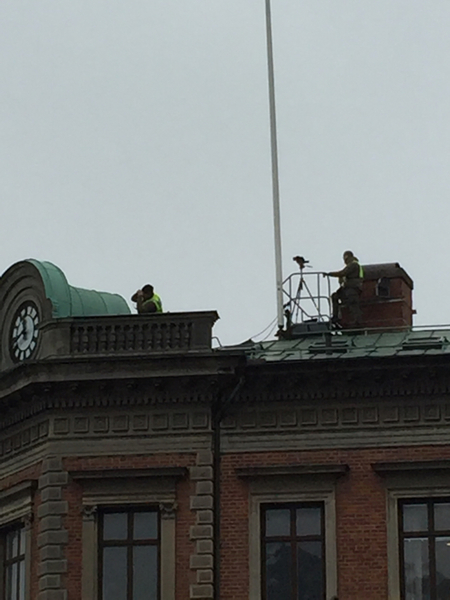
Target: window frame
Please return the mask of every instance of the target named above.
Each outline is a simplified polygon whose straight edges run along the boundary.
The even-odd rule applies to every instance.
[[[26,480],[0,492],[0,600],[5,600],[6,568],[5,570],[6,550],[6,536],[8,532],[14,529],[19,528],[24,530],[25,540],[24,565],[25,563],[25,587],[24,594],[25,600],[30,600],[31,596],[31,566],[33,507],[33,500],[34,494],[37,484],[36,480]]]
[[[322,570],[323,592],[325,599],[326,593],[326,556],[325,527],[325,510],[324,501],[318,502],[309,502],[269,503],[260,505],[260,529],[261,533],[260,544],[261,570],[261,596],[262,600],[267,600],[266,573],[265,564],[267,556],[266,553],[266,547],[268,543],[272,543],[277,541],[290,543],[291,549],[291,568],[293,568],[293,573],[291,594],[293,599],[297,598],[299,590],[297,572],[298,566],[298,557],[296,547],[300,541],[320,541],[322,553]],[[288,509],[290,512],[290,532],[288,536],[267,536],[265,529],[265,518],[266,512],[273,509]],[[296,521],[296,511],[303,508],[318,508],[320,511],[320,533],[306,536],[294,533]]]
[[[103,591],[102,591],[104,575],[102,565],[103,553],[104,547],[127,547],[127,600],[132,600],[133,595],[132,590],[131,577],[133,570],[131,550],[136,546],[144,546],[148,545],[157,546],[157,568],[158,572],[157,581],[157,600],[161,600],[161,512],[158,506],[128,506],[122,507],[119,506],[115,507],[103,507],[99,513],[98,536],[98,556],[97,558],[99,567],[98,582],[98,595],[100,600],[103,600]],[[155,512],[157,515],[157,537],[148,540],[134,539],[131,534],[134,521],[134,515],[143,512]],[[103,540],[104,524],[104,515],[112,513],[122,513],[127,514],[127,523],[128,537],[124,540]]]
[[[17,600],[20,596],[20,566],[17,570],[17,580],[16,597],[12,598],[8,595],[7,584],[7,570],[15,564],[19,565],[23,562],[24,572],[24,597],[26,597],[27,583],[27,532],[24,522],[17,522],[5,527],[2,531],[2,537],[1,568],[2,572],[1,583],[1,598],[5,598],[5,600]],[[19,536],[19,543],[18,554],[8,559],[8,535],[16,531]],[[24,548],[20,549],[23,542]]]
[[[427,497],[420,497],[402,498],[397,501],[398,519],[398,542],[399,564],[400,592],[402,600],[405,598],[404,553],[404,543],[405,539],[426,538],[429,556],[428,560],[430,591],[431,598],[436,596],[436,558],[435,554],[436,550],[436,538],[441,537],[445,537],[450,538],[450,530],[435,531],[434,526],[434,508],[437,504],[450,503],[450,496],[445,497]],[[427,509],[427,529],[425,530],[410,532],[405,532],[402,527],[403,507],[407,505],[410,506],[416,504],[425,504]]]
[[[136,469],[112,469],[101,471],[70,471],[73,480],[82,487],[82,600],[98,600],[100,596],[99,591],[99,560],[98,544],[99,512],[108,509],[125,508],[129,510],[137,510],[158,507],[160,515],[160,597],[166,600],[175,600],[176,578],[176,498],[177,482],[187,475],[187,469],[178,467],[166,467],[162,468]]]
[[[388,600],[398,600],[402,599],[401,590],[401,571],[400,558],[399,517],[398,504],[401,500],[450,498],[450,461],[441,460],[439,461],[410,461],[386,463],[373,463],[372,468],[379,476],[385,480],[386,498],[386,510],[387,514],[386,523],[388,575]]]
[[[269,504],[306,504],[323,503],[325,551],[324,557],[326,598],[331,598],[338,595],[336,520],[336,508],[335,491],[336,475],[327,473],[313,474],[304,476],[289,475],[255,477],[249,481],[249,600],[261,600],[263,596],[261,564],[261,506]]]

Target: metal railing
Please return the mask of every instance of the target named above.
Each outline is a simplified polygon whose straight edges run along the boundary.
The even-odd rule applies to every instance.
[[[293,273],[286,278],[283,283],[284,304],[285,314],[287,318],[292,324],[315,320],[320,322],[329,321],[331,313],[331,286],[330,277],[321,272],[305,272],[302,268],[299,272]]]

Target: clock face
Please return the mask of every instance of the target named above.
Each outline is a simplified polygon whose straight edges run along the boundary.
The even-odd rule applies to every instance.
[[[39,314],[36,306],[32,301],[27,301],[20,306],[13,317],[10,333],[10,353],[14,362],[19,362],[30,358],[34,352],[37,346],[39,330]]]

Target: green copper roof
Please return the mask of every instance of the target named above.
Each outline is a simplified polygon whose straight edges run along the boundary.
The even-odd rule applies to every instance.
[[[94,316],[127,314],[131,312],[124,298],[117,294],[74,287],[69,284],[63,271],[50,262],[27,259],[38,271],[44,284],[46,295],[53,305],[53,318],[62,318],[74,316]]]
[[[434,329],[411,329],[402,331],[384,332],[368,331],[367,333],[335,332],[328,336],[322,335],[306,335],[297,339],[289,340],[277,340],[259,343],[249,344],[245,349],[249,358],[268,362],[287,361],[291,360],[310,361],[333,359],[345,360],[351,358],[359,358],[368,357],[373,358],[401,356],[450,354],[450,329],[438,328]]]

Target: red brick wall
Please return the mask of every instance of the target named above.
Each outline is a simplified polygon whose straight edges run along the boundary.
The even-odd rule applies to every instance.
[[[249,591],[248,536],[248,486],[246,482],[237,478],[234,471],[235,467],[309,463],[313,464],[336,463],[348,464],[351,468],[349,474],[337,482],[336,494],[339,599],[340,600],[387,600],[387,546],[386,523],[386,496],[383,480],[371,469],[371,463],[389,461],[422,460],[436,460],[450,457],[450,447],[424,447],[396,448],[364,450],[309,451],[238,454],[224,456],[222,460],[222,563],[221,600],[243,600],[248,598]]]
[[[190,572],[189,559],[194,550],[194,545],[189,538],[189,527],[195,524],[195,515],[190,511],[189,500],[194,487],[187,478],[177,485],[177,499],[178,509],[176,515],[176,600],[189,600],[189,585],[194,582],[195,574]],[[64,497],[69,503],[69,512],[65,520],[65,526],[69,533],[69,543],[66,547],[66,553],[68,561],[68,573],[66,579],[68,594],[68,600],[82,600],[81,594],[82,516],[82,491],[80,486],[74,482],[70,482]],[[69,470],[87,470],[115,468],[132,469],[139,469],[153,467],[166,467],[173,466],[186,467],[195,465],[195,455],[179,454],[158,454],[146,456],[110,457],[88,458],[69,458],[64,461],[64,469]]]
[[[249,591],[248,536],[248,484],[235,476],[235,467],[283,464],[329,463],[349,464],[350,473],[338,481],[336,491],[339,600],[387,600],[386,495],[383,481],[372,471],[371,464],[376,462],[450,459],[450,446],[417,446],[412,447],[361,450],[299,451],[224,455],[222,459],[222,553],[221,600],[247,600]],[[189,584],[194,582],[195,573],[189,569],[189,557],[194,551],[194,545],[189,538],[189,527],[195,524],[195,516],[189,507],[190,495],[194,493],[194,485],[187,479],[179,483],[177,490],[176,600],[189,600]],[[65,526],[69,533],[69,544],[65,547],[69,570],[66,578],[69,600],[81,600],[81,529],[82,525],[81,504],[81,488],[72,481],[64,492],[69,504],[69,512],[65,519]],[[65,469],[139,468],[173,466],[194,466],[196,455],[176,454],[151,456],[72,459],[65,459]],[[39,550],[37,546],[38,522],[36,517],[33,524],[32,557],[32,598],[38,598],[38,564]],[[40,472],[40,464],[0,481],[0,490],[31,478],[38,479]],[[35,516],[40,502],[40,496],[37,491],[34,504]]]

